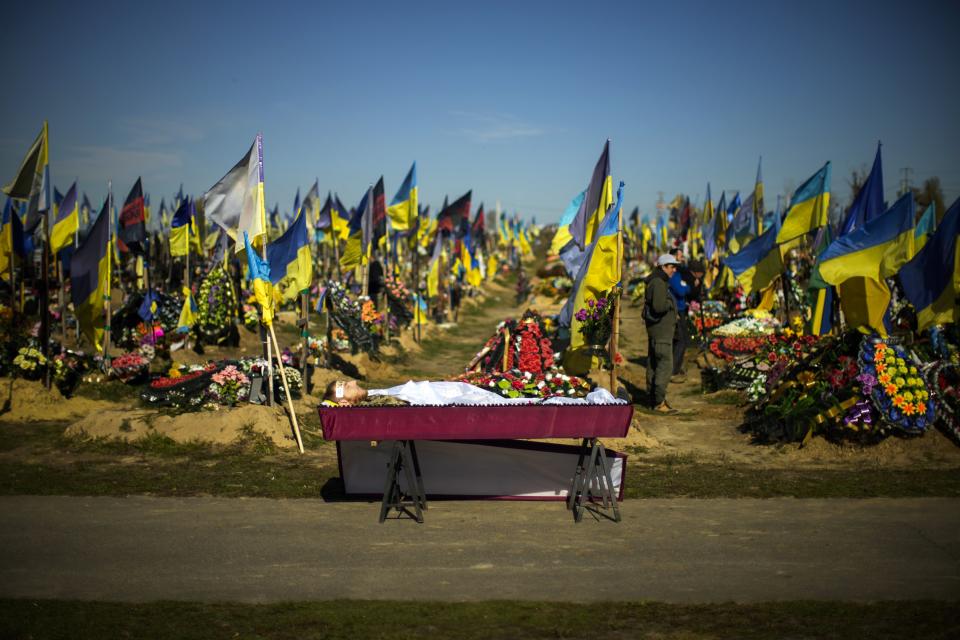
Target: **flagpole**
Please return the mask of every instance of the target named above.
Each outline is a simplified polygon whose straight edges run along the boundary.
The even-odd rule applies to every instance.
[[[113,237],[114,227],[112,219],[113,200],[112,187],[112,179],[108,183],[108,223],[110,226],[111,232],[108,236],[107,254],[108,258],[107,281],[107,288],[104,302],[105,322],[104,326],[103,361],[104,371],[109,364],[108,354],[111,340],[111,318],[112,312],[111,308],[112,286],[112,269],[110,268],[113,256],[112,252],[113,248]]]
[[[419,276],[420,272],[419,247],[419,243],[417,237],[419,230],[419,217],[418,220],[418,229],[413,233],[414,247],[414,283],[417,296],[414,302],[416,318],[416,340],[418,344],[421,342],[421,318],[422,312],[420,308],[420,302],[422,298]]]
[[[285,391],[286,398],[295,434],[298,447],[300,454],[304,453],[304,449],[296,415],[292,402],[292,398],[286,376],[279,348],[273,327],[272,322],[268,325],[269,334],[276,349],[276,356],[283,386]]]
[[[308,371],[308,367],[307,363],[308,353],[309,325],[309,294],[310,290],[308,286],[308,289],[301,292],[301,334],[302,348],[301,350],[302,376],[304,388],[309,392]]]
[[[67,332],[66,314],[65,291],[65,283],[61,269],[62,263],[54,257],[55,265],[55,272],[57,276],[58,298],[58,302],[60,310],[60,319],[62,338],[66,342]]]
[[[265,358],[267,363],[267,406],[274,406],[273,366],[272,359],[272,346],[266,330],[261,321],[261,334]],[[262,188],[258,195],[258,209],[263,236],[261,250],[261,257],[265,263],[267,260],[267,247],[268,237],[265,210],[265,201],[261,197],[263,192]],[[262,144],[262,133],[257,133],[256,144],[258,148],[259,176],[261,184],[264,180]],[[269,334],[273,332],[271,323]],[[280,358],[279,347],[277,357]],[[253,265],[248,265],[251,270]],[[281,365],[281,374],[283,373]],[[255,241],[254,237],[251,242]]]
[[[618,289],[617,293],[613,300],[613,321],[612,334],[609,347],[609,353],[611,366],[610,375],[610,391],[613,395],[617,395],[617,367],[616,358],[618,351],[620,316],[620,300],[622,293],[622,289]],[[618,211],[618,223],[616,253],[616,261],[618,273],[621,281],[623,272],[622,263],[623,244],[622,240],[623,232],[623,220],[622,211]],[[621,191],[623,184],[621,183]]]
[[[41,351],[46,361],[49,362],[49,305],[50,301],[49,288],[49,210],[50,204],[48,199],[48,210],[44,212],[43,223],[43,233],[44,237],[42,249],[42,298],[40,306],[41,320],[40,334],[41,346]],[[50,367],[46,367],[44,374],[44,385],[48,390],[51,386]]]
[[[191,243],[190,236],[193,225],[193,218],[187,223],[187,250],[185,260],[185,268],[184,279],[186,290],[185,294],[186,298],[183,304],[190,305],[190,297],[192,294],[190,260]],[[188,331],[184,340],[184,347],[187,348],[190,344],[190,332]]]

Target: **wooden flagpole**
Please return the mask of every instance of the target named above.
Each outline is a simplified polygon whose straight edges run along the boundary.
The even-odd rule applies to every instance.
[[[276,356],[282,382],[284,388],[291,419],[293,426],[300,454],[304,453],[301,434],[299,428],[295,411],[293,406],[292,399],[283,364],[278,343],[275,334],[272,322],[267,326],[274,346],[276,350]]]
[[[301,292],[301,329],[300,333],[302,346],[301,351],[302,377],[304,388],[309,391],[308,378],[308,369],[307,360],[309,351],[308,347],[309,333],[309,288],[305,291]]]

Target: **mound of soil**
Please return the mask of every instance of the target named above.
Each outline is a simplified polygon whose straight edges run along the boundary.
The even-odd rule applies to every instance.
[[[251,431],[264,434],[270,438],[276,446],[283,448],[295,448],[296,444],[290,421],[282,408],[246,404],[234,408],[169,415],[146,409],[130,410],[103,410],[87,415],[69,426],[64,433],[71,436],[102,437],[133,441],[154,434],[164,435],[178,442],[200,441],[221,444],[228,444],[246,435]]]

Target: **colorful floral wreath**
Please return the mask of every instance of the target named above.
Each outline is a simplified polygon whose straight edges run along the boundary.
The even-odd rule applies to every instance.
[[[871,399],[884,422],[909,434],[920,434],[934,421],[935,415],[934,403],[923,379],[905,351],[900,346],[892,346],[880,339],[865,339],[860,349],[859,358],[861,374],[858,378],[862,384],[863,394]]]

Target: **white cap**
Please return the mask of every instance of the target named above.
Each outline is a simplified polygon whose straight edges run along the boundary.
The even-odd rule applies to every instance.
[[[658,258],[656,263],[658,267],[662,267],[670,264],[677,265],[679,264],[678,260],[674,256],[670,254],[663,254]]]

